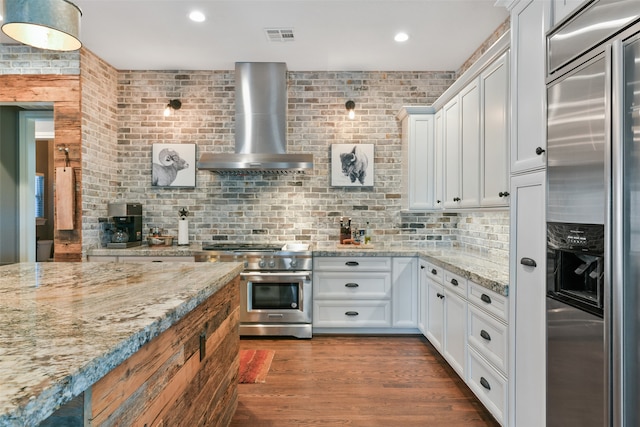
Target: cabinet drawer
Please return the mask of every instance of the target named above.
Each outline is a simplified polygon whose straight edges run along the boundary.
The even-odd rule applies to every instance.
[[[470,281],[468,283],[468,300],[472,303],[502,320],[508,323],[508,298]]]
[[[445,270],[444,271],[444,286],[455,292],[461,296],[467,299],[467,279],[463,277]]]
[[[314,271],[391,271],[391,257],[314,257]]]
[[[426,268],[427,272],[426,273],[427,277],[436,282],[442,284],[443,282],[444,271],[441,267],[435,266],[432,264],[426,263]]]
[[[390,298],[391,292],[391,273],[385,272],[348,274],[341,272],[319,272],[314,274],[313,287],[314,298],[325,299],[386,299]]]
[[[508,393],[507,380],[500,373],[489,365],[473,348],[469,348],[469,358],[468,385],[471,389],[485,406],[494,416],[502,426],[506,420],[507,400],[507,391]]]
[[[313,318],[313,327],[376,327],[378,328],[391,326],[391,301],[314,301]]]
[[[468,324],[468,343],[506,376],[508,369],[507,357],[508,351],[508,330],[506,325],[496,320],[478,308],[469,304],[468,309],[469,326]]]

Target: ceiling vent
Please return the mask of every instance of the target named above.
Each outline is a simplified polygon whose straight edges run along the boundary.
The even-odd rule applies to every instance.
[[[292,28],[266,28],[265,31],[267,38],[270,42],[294,42],[294,33]]]

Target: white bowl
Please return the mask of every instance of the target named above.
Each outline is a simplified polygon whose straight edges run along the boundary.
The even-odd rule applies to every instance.
[[[288,251],[305,251],[309,250],[309,244],[305,243],[288,243],[284,246],[283,250]]]

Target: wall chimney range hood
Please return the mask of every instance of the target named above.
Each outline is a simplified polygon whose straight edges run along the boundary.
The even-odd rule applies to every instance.
[[[287,154],[286,149],[287,111],[287,71],[285,63],[258,62],[237,62],[235,66],[235,100],[236,104],[235,123],[235,153],[202,153],[197,164],[197,168],[223,174],[275,173],[279,174],[302,173],[313,168],[313,154]]]

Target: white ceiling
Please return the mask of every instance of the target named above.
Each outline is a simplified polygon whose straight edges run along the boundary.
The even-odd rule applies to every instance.
[[[174,0],[71,0],[82,9],[81,38],[85,47],[119,70],[231,70],[237,61],[263,61],[286,62],[289,70],[302,71],[345,71],[358,70],[401,71],[456,70],[509,15],[505,8],[494,5],[495,0]],[[294,42],[269,42],[264,28],[293,28]],[[187,16],[193,9],[206,13],[206,21],[198,24],[190,21]],[[410,37],[409,41],[399,45],[392,38],[397,31],[406,31]]]

